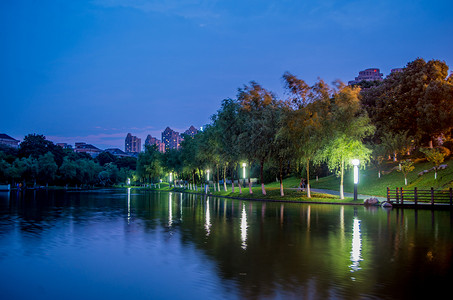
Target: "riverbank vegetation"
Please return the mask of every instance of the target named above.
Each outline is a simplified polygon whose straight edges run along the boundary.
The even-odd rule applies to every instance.
[[[286,94],[281,98],[254,81],[238,89],[237,98],[223,100],[221,106],[201,132],[192,137],[185,136],[180,148],[160,153],[155,146],[148,146],[136,158],[117,158],[104,152],[95,159],[57,147],[40,135],[28,135],[17,150],[0,150],[0,182],[31,182],[40,184],[107,185],[124,184],[129,177],[133,185],[148,186],[167,181],[170,185],[166,189],[183,186],[188,190],[205,192],[206,186],[211,186],[211,192],[226,195],[257,195],[281,198],[301,197],[302,193],[291,189],[303,186],[306,199],[326,197],[312,194],[311,187],[338,190],[343,200],[345,191],[352,191],[351,176],[347,176],[352,166],[352,159],[360,159],[360,194],[384,195],[386,187],[426,184],[438,188],[444,188],[452,185],[450,157],[453,146],[453,76],[448,74],[448,67],[443,61],[417,59],[409,63],[401,72],[392,72],[384,81],[364,82],[351,86],[336,82],[331,86],[320,79],[312,85],[286,71],[282,78]]]
[[[211,184],[214,192],[236,193],[238,189],[244,194],[259,194],[266,196],[276,179],[279,183],[280,197],[285,195],[285,178],[293,177],[305,187],[306,197],[311,198],[310,189],[314,176],[332,178],[316,181],[315,187],[324,181],[330,189],[340,191],[340,198],[344,199],[344,188],[350,190],[350,179],[344,176],[352,167],[351,159],[359,159],[362,170],[373,168],[376,178],[368,177],[381,182],[376,189],[369,188],[370,194],[383,195],[387,186],[412,184],[414,172],[424,172],[425,165],[416,163],[427,159],[434,171],[449,166],[445,162],[451,154],[452,146],[453,111],[453,77],[448,75],[448,67],[442,62],[435,60],[425,62],[422,58],[409,63],[401,72],[394,72],[381,82],[363,83],[349,87],[337,81],[331,86],[320,80],[311,86],[291,73],[285,73],[282,78],[286,89],[286,99],[280,99],[256,82],[251,82],[238,90],[237,99],[225,99],[209,124],[193,138],[186,136],[179,149],[160,154],[152,146],[139,155],[138,165],[143,166],[136,176],[146,184],[164,178],[177,185],[183,182],[192,190],[194,184]],[[252,178],[256,178],[261,190],[252,187]],[[432,185],[442,189],[441,180]],[[420,177],[429,177],[430,173],[422,173]],[[366,180],[362,179],[361,186],[366,185]]]

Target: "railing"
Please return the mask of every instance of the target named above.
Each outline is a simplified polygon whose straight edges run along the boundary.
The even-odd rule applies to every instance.
[[[448,205],[453,206],[453,191],[452,187],[447,190],[435,190],[431,187],[432,188],[428,190],[418,189],[416,187],[412,189],[403,189],[403,187],[393,189],[387,188],[387,201],[393,204],[402,205],[408,204],[417,206],[419,204],[429,204],[433,205],[437,204]]]

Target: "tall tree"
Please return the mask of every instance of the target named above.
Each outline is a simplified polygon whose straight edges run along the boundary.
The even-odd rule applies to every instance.
[[[238,100],[241,106],[239,113],[244,122],[244,129],[240,135],[238,141],[241,148],[241,154],[247,159],[249,167],[255,160],[260,166],[260,180],[263,194],[266,194],[264,183],[264,178],[263,174],[265,162],[268,160],[271,149],[271,145],[277,132],[275,125],[275,117],[273,113],[277,103],[275,95],[258,84],[252,81],[249,86],[244,86],[244,89],[239,89]],[[249,171],[249,192],[252,193],[250,177]]]
[[[311,198],[310,181],[310,164],[314,159],[316,154],[321,148],[325,137],[322,129],[323,123],[323,118],[326,118],[329,112],[331,90],[322,79],[310,87],[302,80],[287,72],[283,75],[286,89],[289,94],[288,105],[290,109],[286,110],[284,116],[284,124],[281,129],[281,133],[293,142],[294,148],[294,154],[304,167],[306,174],[305,174],[307,182],[306,187],[307,197]],[[305,176],[301,173],[301,177]]]
[[[385,132],[397,133],[407,131],[409,136],[413,136],[420,144],[429,144],[432,148],[432,143],[435,137],[449,132],[453,127],[453,88],[452,81],[448,75],[448,67],[444,62],[437,60],[427,61],[419,58],[408,63],[402,72],[393,73],[384,80],[382,84],[376,87],[364,90],[362,94],[362,100],[377,128],[377,134],[381,136]]]
[[[328,140],[326,144],[320,152],[316,159],[319,161],[325,161],[330,170],[335,171],[340,177],[340,198],[344,200],[344,190],[343,186],[345,170],[352,167],[352,159],[359,159],[363,168],[370,160],[371,152],[363,143],[364,138],[373,134],[375,129],[365,111],[362,108],[358,96],[360,89],[347,86],[341,85],[335,93],[333,99],[330,118],[326,119],[326,137]]]

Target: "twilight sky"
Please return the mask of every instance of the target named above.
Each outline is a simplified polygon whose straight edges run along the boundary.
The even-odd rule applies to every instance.
[[[453,68],[453,1],[418,0],[412,1],[378,0],[334,1],[274,0],[224,0],[132,0],[52,1],[1,0],[0,5],[0,90],[1,108],[0,131],[20,140],[28,133],[44,134],[50,141],[73,143],[81,141],[91,143],[100,148],[118,147],[124,150],[124,138],[128,132],[141,137],[143,144],[147,134],[160,138],[166,126],[181,132],[191,125],[199,127],[210,122],[210,117],[219,109],[222,99],[236,96],[238,88],[254,80],[281,97],[285,97],[281,77],[286,70],[312,84],[320,77],[329,83],[337,79],[347,82],[357,76],[360,70],[376,66],[386,77],[392,68],[402,67],[417,57],[442,60]]]

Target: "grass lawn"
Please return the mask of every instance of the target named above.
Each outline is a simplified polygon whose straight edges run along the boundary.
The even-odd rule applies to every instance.
[[[398,187],[426,189],[433,187],[436,189],[447,189],[453,186],[453,159],[450,159],[443,163],[449,166],[445,169],[439,171],[437,180],[435,180],[433,171],[420,176],[417,175],[422,171],[432,168],[432,164],[424,160],[415,161],[415,170],[408,174],[408,185],[404,187],[404,175],[396,170],[398,166],[399,162],[385,162],[382,168],[384,172],[379,179],[377,169],[373,167],[368,167],[364,170],[359,170],[359,183],[358,190],[359,194],[385,197],[386,193],[387,187],[394,189]],[[239,194],[239,189],[236,184],[234,194],[231,190],[231,185],[228,185],[228,191],[223,191],[223,185],[220,186],[221,190],[217,192],[213,192],[213,186],[211,185],[210,190],[212,195],[247,199],[265,200],[318,202],[327,203],[354,203],[353,198],[346,198],[340,201],[339,197],[327,194],[313,193],[311,198],[307,198],[305,192],[301,192],[294,189],[299,186],[300,178],[292,177],[284,179],[284,197],[280,196],[279,182],[274,182],[266,184],[266,189],[267,195],[262,195],[261,186],[257,185],[252,188],[253,194],[250,194],[248,187],[242,188],[242,194]],[[340,178],[333,175],[321,178],[317,182],[314,178],[310,180],[311,187],[317,189],[339,190]],[[346,172],[344,179],[344,192],[353,193],[353,177],[352,170]],[[182,191],[192,193],[197,192],[186,189],[178,188],[169,188],[168,183],[161,183],[160,191]],[[356,203],[363,203],[363,200],[358,199]],[[203,193],[200,189],[198,192]]]
[[[388,162],[384,163],[383,168],[385,175],[383,173],[379,179],[377,169],[372,167],[359,171],[359,180],[358,191],[360,194],[380,196],[386,196],[386,191],[387,187],[394,189],[398,187],[426,189],[433,187],[436,189],[447,189],[453,186],[453,159],[450,159],[443,163],[449,165],[446,169],[438,171],[437,181],[434,177],[434,170],[419,177],[418,175],[421,171],[430,169],[433,165],[425,160],[419,160],[414,162],[415,169],[407,175],[408,183],[407,187],[404,184],[404,175],[394,169],[400,163]],[[313,188],[329,189],[334,190],[339,190],[340,179],[333,175],[321,178],[317,181],[311,179],[311,184]],[[344,182],[344,191],[353,193],[353,177],[352,170],[345,173]]]

